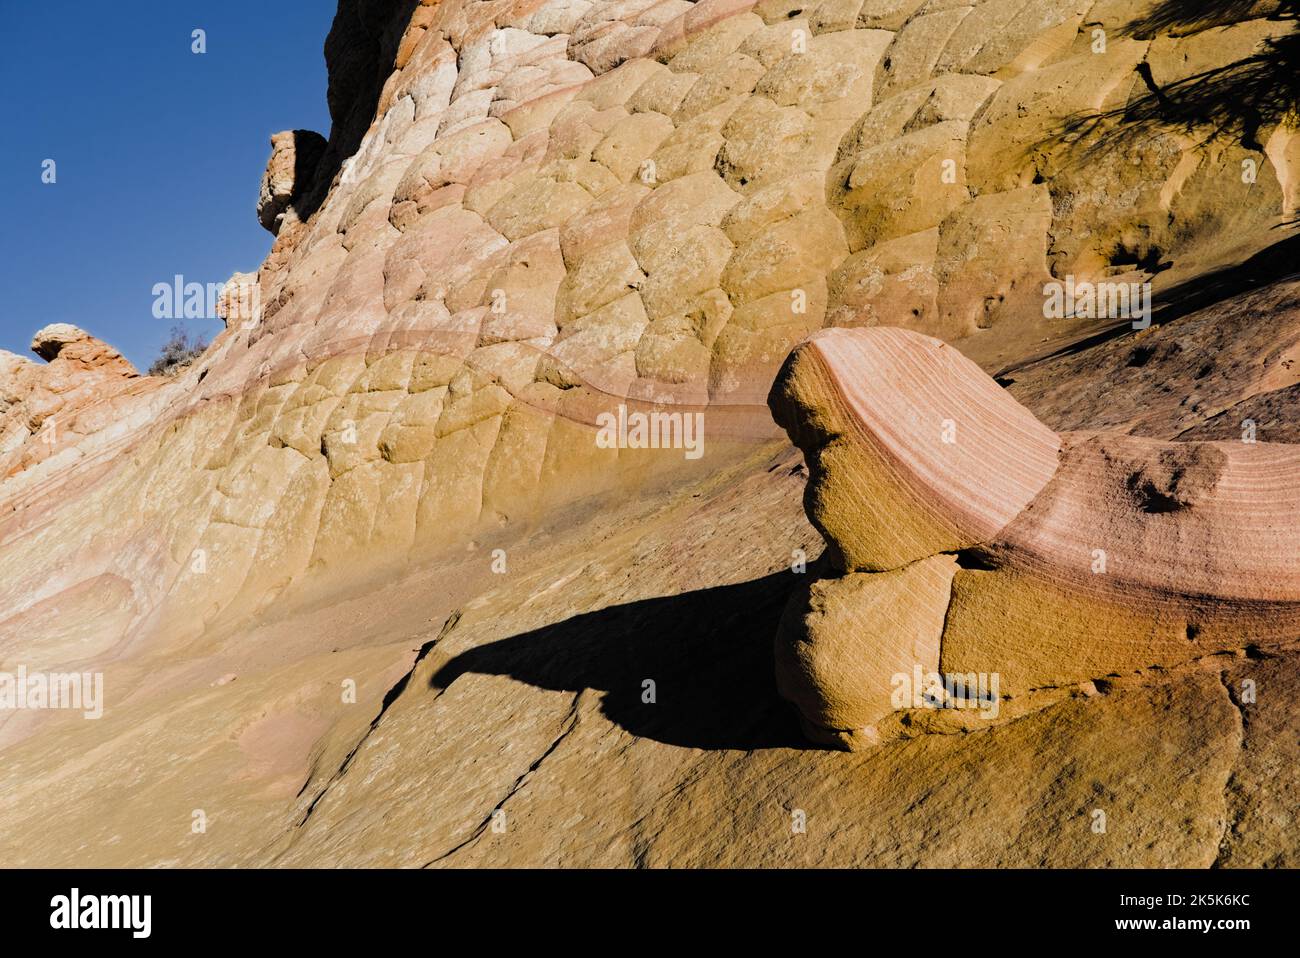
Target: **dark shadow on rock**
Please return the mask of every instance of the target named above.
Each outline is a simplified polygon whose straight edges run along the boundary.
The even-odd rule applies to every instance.
[[[1211,271],[1167,288],[1157,297],[1153,307],[1153,324],[1161,325],[1264,286],[1300,276],[1300,236],[1293,235],[1262,250],[1238,264]]]
[[[314,131],[304,130],[294,130],[294,173],[295,195],[290,201],[300,221],[304,221],[310,213],[305,209],[306,199],[314,195],[317,175],[328,146],[324,138]],[[302,188],[299,184],[306,184],[306,189]]]
[[[1164,289],[1152,298],[1152,328],[1165,325],[1183,317],[1271,284],[1300,277],[1300,235],[1293,235],[1264,249],[1238,264],[1211,271]],[[1003,378],[1014,372],[1045,361],[1078,354],[1135,332],[1131,320],[1124,319],[1097,332],[1046,353],[1013,363],[997,370],[994,377]]]
[[[1213,139],[1235,140],[1248,150],[1263,151],[1258,135],[1262,129],[1296,117],[1300,104],[1300,34],[1294,30],[1263,41],[1251,56],[1159,86],[1145,60],[1136,69],[1147,90],[1121,107],[1099,113],[1077,115],[1066,119],[1054,140],[1081,144],[1084,160],[1110,147],[1128,145],[1145,139],[1160,129],[1179,129]],[[1251,0],[1163,0],[1143,16],[1123,27],[1122,35],[1144,40],[1163,34],[1186,36],[1206,29],[1238,23],[1259,5]],[[1300,0],[1282,0],[1268,20],[1296,22],[1300,17]]]
[[[433,675],[429,686],[440,690],[465,673],[505,675],[540,688],[560,691],[601,690],[603,714],[633,735],[685,748],[745,750],[778,747],[808,748],[791,707],[777,696],[773,668],[773,639],[787,599],[804,577],[785,570],[748,582],[639,601],[582,614],[553,625],[477,647],[450,660]],[[644,701],[647,680],[654,682],[654,703]]]
[[[1280,0],[1273,12],[1266,17],[1257,12],[1267,8],[1258,0],[1161,0],[1125,27],[1125,34],[1137,39],[1148,40],[1162,34],[1182,36],[1216,27],[1230,26],[1243,20],[1256,18],[1279,19],[1294,19],[1300,9],[1300,0]]]
[[[336,176],[345,162],[357,152],[365,133],[376,115],[384,84],[395,69],[398,45],[415,11],[420,5],[419,0],[339,0],[337,11],[324,47],[328,77],[327,100],[331,118],[329,142],[312,170],[296,170],[311,187],[294,205],[299,219],[304,222],[322,205]]]

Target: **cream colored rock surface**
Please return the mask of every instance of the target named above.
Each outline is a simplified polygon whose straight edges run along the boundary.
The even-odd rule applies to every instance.
[[[105,675],[105,717],[94,722],[53,711],[0,713],[0,859],[17,864],[1126,864],[1295,863],[1277,808],[1294,808],[1294,719],[1284,704],[1295,656],[1283,643],[1124,676],[1092,696],[1073,686],[1015,700],[1020,722],[961,726],[960,716],[912,709],[861,755],[808,749],[773,682],[771,639],[790,592],[806,585],[822,545],[799,505],[804,480],[764,401],[791,349],[826,326],[898,326],[941,337],[1009,385],[1040,448],[1006,450],[1012,460],[1041,458],[1059,431],[1107,429],[1167,440],[1186,430],[1224,431],[1254,410],[1263,439],[1289,429],[1296,305],[1284,282],[1242,296],[1215,271],[1284,245],[1297,198],[1293,132],[1267,116],[1253,140],[1142,122],[1137,150],[1115,107],[1150,111],[1138,63],[1171,82],[1239,55],[1275,27],[1248,10],[1231,23],[1132,29],[1150,4],[917,0],[798,3],[447,0],[390,7],[343,0],[325,44],[332,126],[327,140],[276,141],[258,208],[276,241],[255,275],[257,297],[192,365],[168,381],[135,375],[92,337],[69,339],[48,362],[0,357],[0,669],[93,670]],[[1093,341],[1127,323],[1042,317],[1042,283],[1067,276],[1154,281],[1158,329]],[[902,516],[918,558],[984,541],[1022,511],[988,504],[971,479]],[[702,446],[597,441],[608,417],[653,414],[703,417]],[[1101,838],[1081,813],[1098,784],[1127,814]],[[1233,699],[1245,678],[1267,674],[1283,698]],[[1080,110],[1105,114],[1073,139],[1061,133]],[[810,842],[791,837],[793,810],[808,812]],[[190,831],[196,808],[210,817],[205,835]],[[954,497],[977,507],[948,522]],[[506,833],[484,826],[503,807]]]
[[[792,603],[782,628],[794,641],[778,642],[775,655],[778,690],[798,707],[811,737],[827,739],[824,730],[857,730],[872,726],[891,709],[893,675],[911,672],[918,663],[926,672],[937,671],[956,558],[939,554],[885,573],[856,573],[812,583],[806,600],[801,597]]]

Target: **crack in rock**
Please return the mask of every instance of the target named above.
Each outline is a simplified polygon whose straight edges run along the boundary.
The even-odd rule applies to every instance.
[[[326,794],[346,773],[355,757],[377,727],[389,708],[405,690],[412,676],[428,653],[456,627],[462,615],[462,609],[456,609],[448,616],[436,637],[423,644],[407,672],[384,695],[380,709],[363,734],[316,796],[312,799],[305,812],[293,828],[301,829],[311,817],[316,807]],[[298,795],[306,789],[306,782]],[[437,692],[440,696],[444,689]]]
[[[584,689],[576,693],[564,721],[568,723],[553,741],[543,752],[515,781],[508,790],[506,795],[498,802],[468,838],[457,844],[447,851],[425,863],[421,868],[428,868],[448,858],[477,841],[490,825],[494,817],[524,786],[545,761],[575,729],[579,723],[581,702],[588,691]]]
[[[1209,867],[1213,869],[1221,868],[1224,857],[1229,848],[1230,836],[1242,820],[1243,814],[1240,808],[1234,813],[1231,795],[1237,772],[1237,766],[1241,753],[1246,747],[1246,733],[1249,722],[1244,706],[1234,694],[1228,676],[1228,669],[1219,672],[1219,677],[1229,702],[1237,712],[1238,739],[1237,756],[1226,777],[1223,790],[1224,812],[1224,823],[1215,858]]]

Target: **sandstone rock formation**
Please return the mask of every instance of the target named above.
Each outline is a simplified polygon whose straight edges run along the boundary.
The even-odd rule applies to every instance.
[[[1115,433],[1053,433],[950,345],[896,328],[826,330],[795,350],[772,390],[772,412],[807,457],[810,475],[806,500],[810,519],[826,538],[838,578],[812,583],[807,602],[792,607],[777,649],[778,681],[818,738],[853,745],[879,739],[873,728],[895,709],[891,678],[920,666],[926,674],[998,674],[1001,695],[1014,696],[1144,669],[1168,668],[1217,652],[1282,645],[1300,633],[1300,447],[1252,442],[1163,442]]]
[[[233,325],[250,329],[261,320],[261,295],[260,282],[257,273],[235,272],[222,286],[215,308],[216,314],[228,327]]]
[[[77,438],[100,436],[111,429],[112,421],[122,406],[149,392],[151,387],[140,380],[138,372],[118,351],[75,326],[61,322],[45,326],[34,334],[30,349],[46,362],[38,365],[8,352],[0,356],[0,474],[14,475],[60,450],[75,446]]]
[[[1290,428],[1300,338],[1300,298],[1281,264],[1293,258],[1297,141],[1284,111],[1261,112],[1251,131],[1201,128],[1162,102],[1232,97],[1233,66],[1287,33],[1265,3],[1208,24],[1165,0],[761,0],[448,0],[395,3],[342,0],[325,46],[332,127],[326,140],[278,136],[258,214],[276,233],[269,257],[241,282],[258,296],[194,364],[167,381],[133,376],[99,347],[69,341],[47,365],[0,355],[0,666],[102,671],[109,702],[96,723],[53,713],[0,715],[0,858],[12,863],[179,864],[1287,864],[1297,859],[1284,814],[1296,807],[1295,648],[1263,642],[1189,606],[1143,633],[1144,647],[1181,664],[1014,696],[1022,721],[955,727],[961,715],[913,708],[881,748],[850,756],[805,747],[773,686],[769,635],[821,548],[799,505],[803,475],[763,402],[790,350],[825,326],[898,326],[946,340],[989,372],[1051,429],[1016,408],[1017,443],[974,421],[958,425],[961,490],[866,474],[855,480],[906,513],[888,553],[845,537],[852,572],[813,589],[824,622],[860,615],[878,575],[905,596],[833,654],[846,670],[894,667],[853,644],[896,650],[886,615],[918,625],[912,659],[933,661],[949,581],[1062,589],[1017,562],[1071,522],[1031,508],[1040,490],[1068,477],[1055,458],[1059,432],[1103,429],[1161,439],[1232,428],[1257,411],[1262,439]],[[1156,325],[1140,335],[1113,317],[1046,317],[1043,286],[1067,279],[1153,282]],[[1240,466],[1191,465],[1189,484],[1114,437],[1105,482],[1123,485],[1141,461],[1154,494],[1191,503],[1234,490]],[[994,642],[972,603],[969,655],[1030,685],[1094,674],[1086,649],[1041,661]],[[596,441],[603,416],[703,415],[705,453]],[[1176,593],[1223,570],[1229,601],[1254,566],[1197,565],[1189,554]],[[1145,526],[1136,511],[1110,531],[1123,544],[1156,527],[1182,535],[1177,508]],[[1016,463],[1007,497],[1004,474],[961,444],[969,433]],[[1109,580],[1151,597],[1163,585],[1124,567],[1122,546]],[[961,379],[979,409],[1015,406],[987,380]],[[1107,836],[1086,827],[1095,801],[1125,809]],[[1060,443],[1088,476],[1103,447]],[[976,570],[961,565],[1014,531],[1018,537]],[[791,837],[794,811],[807,812],[812,842]],[[1254,703],[1241,698],[1246,680],[1276,690]],[[196,808],[214,823],[204,835],[190,830]],[[1086,489],[1058,503],[1088,509]]]
[[[281,131],[271,137],[272,152],[263,176],[257,208],[258,218],[264,228],[276,235],[282,227],[286,216],[292,217],[294,222],[307,218],[298,212],[295,205],[311,193],[317,168],[325,149],[326,141],[320,134],[306,130]]]

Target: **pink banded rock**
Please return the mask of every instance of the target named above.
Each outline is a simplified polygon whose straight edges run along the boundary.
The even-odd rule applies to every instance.
[[[1010,697],[1153,668],[1173,667],[1215,653],[1283,643],[1300,635],[1300,446],[1241,442],[1165,442],[1115,433],[1053,433],[954,347],[917,333],[892,328],[826,329],[799,346],[786,362],[769,396],[771,410],[809,461],[806,512],[827,541],[832,577],[816,582],[787,611],[776,646],[779,688],[798,707],[812,737],[854,747],[874,740],[869,730],[894,710],[894,678],[918,665],[928,674],[998,675],[1000,695]]]

